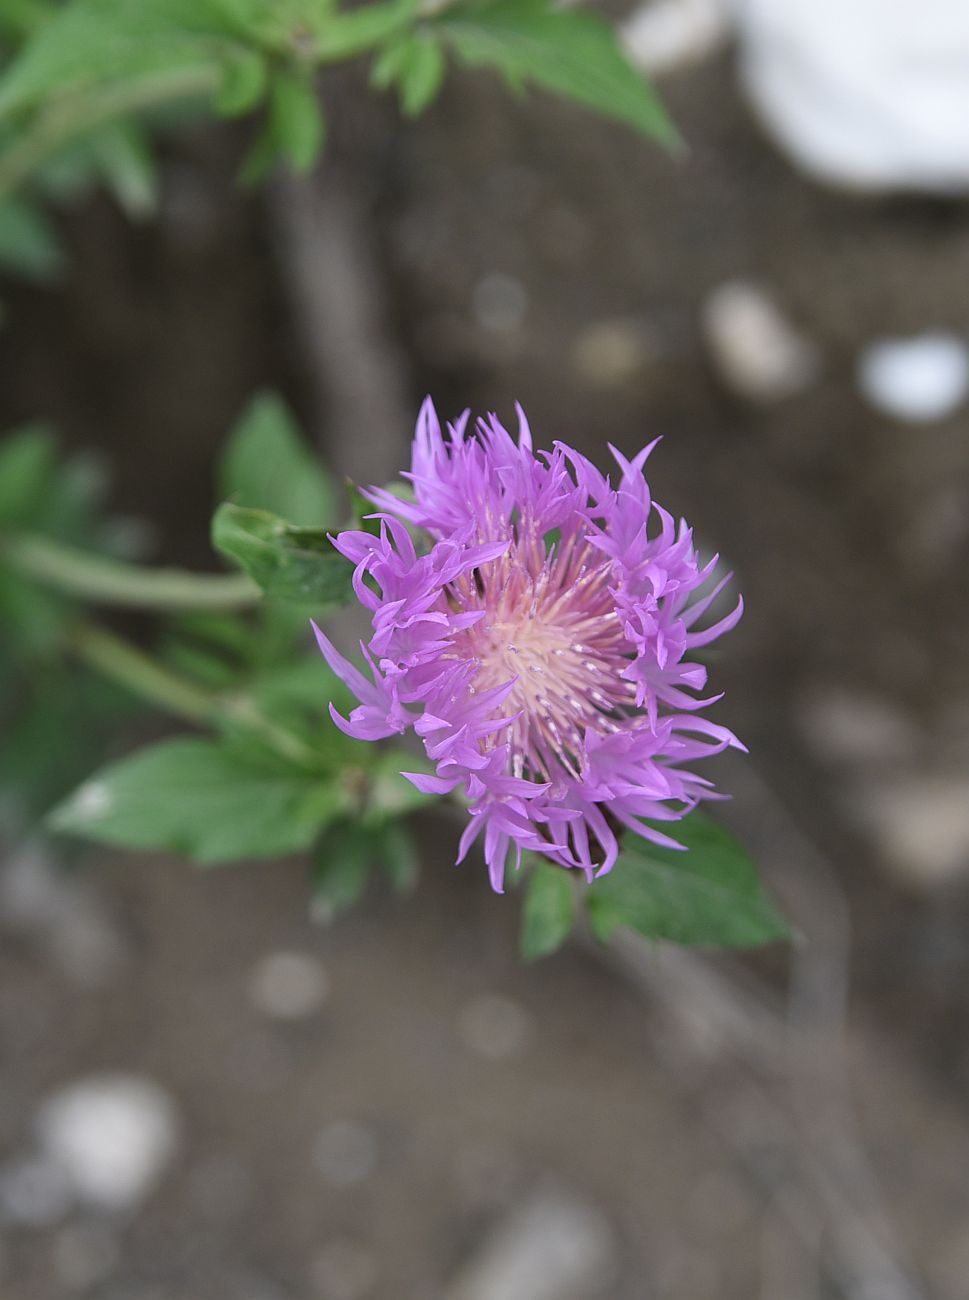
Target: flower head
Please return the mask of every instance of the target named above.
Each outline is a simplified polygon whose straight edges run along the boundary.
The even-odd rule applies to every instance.
[[[713,577],[717,557],[701,565],[689,529],[653,501],[642,470],[654,442],[630,461],[611,447],[618,469],[613,482],[576,451],[558,442],[550,452],[533,453],[528,425],[520,408],[517,444],[493,415],[469,432],[467,413],[443,433],[429,399],[419,415],[410,474],[413,501],[371,488],[380,534],[347,530],[332,541],[355,565],[354,589],[372,616],[373,635],[362,649],[371,678],[349,663],[317,628],[319,644],[330,665],[361,701],[346,719],[330,707],[336,724],[352,736],[372,740],[415,729],[437,774],[403,773],[423,792],[462,791],[469,802],[469,824],[460,842],[459,862],[480,834],[494,889],[501,891],[509,853],[517,864],[525,848],[592,876],[612,869],[621,827],[661,844],[677,846],[651,822],[675,822],[713,791],[709,781],[689,770],[694,761],[740,744],[731,732],[697,713],[720,696],[700,700],[707,669],[686,657],[733,626],[742,614],[742,601],[725,618],[701,631],[695,627],[728,579],[696,598]]]

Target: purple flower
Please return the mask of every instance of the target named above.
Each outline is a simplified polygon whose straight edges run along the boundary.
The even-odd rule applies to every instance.
[[[372,678],[360,672],[316,629],[323,655],[361,702],[346,719],[330,706],[336,724],[353,737],[374,740],[415,729],[437,774],[403,773],[423,792],[461,791],[469,803],[469,823],[461,838],[458,862],[481,833],[492,885],[500,893],[510,850],[518,866],[523,848],[593,876],[610,870],[616,860],[621,827],[662,845],[680,847],[650,822],[675,822],[713,792],[710,782],[688,769],[694,761],[741,744],[731,732],[697,714],[720,697],[695,698],[706,684],[706,669],[686,657],[736,625],[743,605],[702,631],[695,627],[728,578],[699,599],[690,599],[712,579],[717,557],[701,565],[689,529],[653,501],[642,468],[655,442],[630,461],[611,447],[618,469],[616,483],[562,442],[536,456],[522,409],[517,444],[493,415],[469,434],[467,412],[443,434],[430,400],[421,407],[413,449],[410,502],[379,488],[365,494],[378,508],[379,534],[346,530],[332,541],[355,564],[354,589],[372,616],[373,636],[362,650]]]

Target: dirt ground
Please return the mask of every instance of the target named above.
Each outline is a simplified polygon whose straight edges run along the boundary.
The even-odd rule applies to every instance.
[[[854,198],[813,187],[772,150],[741,103],[727,54],[664,84],[691,153],[678,163],[612,127],[544,99],[511,102],[487,79],[458,77],[424,122],[403,126],[352,79],[333,87],[335,147],[307,193],[324,215],[306,247],[292,188],[243,201],[230,185],[238,141],[202,132],[169,149],[162,220],[133,232],[101,201],[65,219],[76,268],[61,290],[10,290],[1,406],[4,419],[54,418],[72,444],[101,447],[118,465],[116,505],[155,520],[166,559],[204,561],[211,451],[257,383],[283,387],[338,470],[384,480],[398,468],[419,397],[431,391],[443,414],[525,405],[538,441],[564,436],[598,457],[610,440],[628,452],[662,432],[650,475],[656,499],[687,517],[735,569],[748,613],[718,657],[719,715],[749,743],[751,759],[722,765],[719,782],[737,796],[726,811],[806,936],[791,958],[775,951],[740,962],[621,951],[615,962],[581,945],[524,969],[515,957],[516,901],[492,897],[480,870],[451,870],[453,827],[427,820],[422,887],[405,903],[374,896],[353,916],[327,928],[310,918],[300,863],[202,873],[156,858],[96,860],[64,905],[6,905],[0,964],[0,1140],[7,1162],[23,1158],[40,1098],[85,1075],[116,1070],[156,1080],[177,1107],[179,1146],[145,1205],[114,1216],[76,1208],[33,1224],[0,1218],[0,1290],[7,1300],[571,1300],[929,1300],[962,1300],[969,1291],[968,861],[946,853],[960,789],[969,791],[969,602],[969,449],[964,414],[924,428],[893,424],[858,396],[854,359],[871,337],[941,327],[969,337],[969,214],[963,202]],[[817,381],[792,398],[757,406],[734,396],[712,366],[699,321],[707,294],[738,276],[765,286],[822,357]],[[326,974],[317,1007],[292,1022],[267,1011],[252,983],[264,957],[295,950]],[[315,252],[348,272],[349,299],[308,336],[310,283],[293,275]],[[368,377],[384,366],[393,393],[376,419]],[[542,1263],[530,1283],[516,1226],[524,1222]],[[554,1283],[563,1234],[579,1260]],[[912,808],[913,843],[887,805]],[[500,1288],[517,1261],[519,1290]]]

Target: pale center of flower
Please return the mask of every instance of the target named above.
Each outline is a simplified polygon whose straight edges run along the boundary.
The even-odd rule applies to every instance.
[[[579,775],[578,760],[584,736],[590,728],[601,734],[614,731],[634,710],[634,687],[621,677],[631,654],[615,612],[609,562],[577,533],[547,550],[540,537],[526,535],[515,540],[506,554],[453,584],[453,596],[462,609],[484,608],[485,616],[458,638],[461,658],[472,658],[480,664],[473,688],[479,692],[516,680],[501,713],[522,713],[510,729],[497,737],[494,743],[510,741],[513,773],[541,780]]]

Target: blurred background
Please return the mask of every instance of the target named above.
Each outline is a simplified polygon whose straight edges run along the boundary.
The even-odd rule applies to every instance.
[[[735,796],[723,809],[804,937],[794,950],[728,959],[620,944],[607,956],[578,944],[527,968],[516,957],[517,902],[492,896],[479,864],[453,870],[454,827],[423,818],[421,888],[404,902],[374,894],[332,927],[312,915],[301,862],[198,871],[177,860],[93,853],[83,873],[55,874],[39,849],[17,851],[0,882],[0,1292],[11,1300],[593,1300],[962,1300],[969,1292],[969,670],[969,295],[969,12],[958,2],[656,0],[643,8],[609,5],[634,58],[655,77],[689,148],[676,160],[620,128],[537,94],[515,101],[490,76],[457,73],[424,119],[408,124],[352,70],[325,79],[332,134],[320,169],[305,180],[281,173],[256,194],[234,184],[248,129],[191,125],[163,137],[160,214],[137,225],[98,194],[58,214],[70,272],[49,288],[4,280],[0,426],[41,418],[112,467],[112,507],[145,520],[153,558],[215,568],[207,539],[215,448],[258,386],[282,391],[336,474],[382,483],[403,467],[418,404],[430,392],[442,415],[526,408],[539,447],[564,437],[601,462],[609,440],[628,453],[662,433],[649,467],[654,494],[734,569],[748,612],[717,654],[718,716],[749,744],[750,759],[718,761],[717,783]]]

